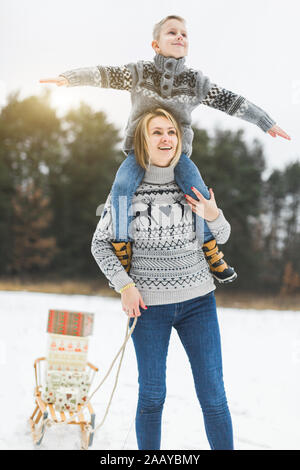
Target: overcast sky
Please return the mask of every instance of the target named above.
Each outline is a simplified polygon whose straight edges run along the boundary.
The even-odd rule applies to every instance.
[[[212,2],[191,0],[178,1],[154,0],[115,0],[110,2],[101,0],[0,0],[0,105],[4,105],[6,93],[19,89],[22,97],[34,94],[39,95],[44,87],[53,89],[52,103],[60,115],[71,106],[77,106],[81,100],[86,101],[96,110],[104,110],[110,119],[123,133],[130,109],[130,96],[129,92],[88,87],[58,88],[54,85],[44,85],[37,83],[40,78],[54,77],[69,69],[100,64],[107,65],[120,65],[141,59],[152,60],[154,53],[151,47],[153,25],[166,15],[177,14],[186,18],[190,44],[186,64],[192,68],[199,69],[215,83],[242,95],[265,110],[293,139],[288,141],[279,137],[275,139],[251,124],[205,106],[199,106],[193,113],[193,123],[213,132],[215,126],[235,130],[242,127],[249,142],[256,136],[264,146],[268,168],[283,168],[286,163],[300,158],[299,124],[300,120],[300,69],[299,52],[300,36],[299,31],[300,3],[296,0],[216,0]]]

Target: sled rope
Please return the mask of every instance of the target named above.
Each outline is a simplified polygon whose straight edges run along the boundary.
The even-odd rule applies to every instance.
[[[80,411],[72,415],[70,419],[64,422],[56,422],[51,418],[44,418],[41,423],[40,432],[34,432],[33,435],[34,445],[45,435],[46,427],[54,425],[61,424],[65,425],[72,421],[87,407],[89,403],[92,398],[102,385],[110,373],[119,355],[121,354],[120,362],[118,367],[114,385],[104,416],[100,424],[96,425],[98,426],[93,429],[90,425],[85,425],[85,430],[89,433],[88,437],[96,432],[103,424],[105,420],[108,413],[117,384],[120,370],[126,346],[127,343],[136,325],[137,321],[137,317],[135,317],[132,325],[128,333],[130,318],[128,318],[126,329],[126,333],[124,341],[122,345],[117,354],[113,360],[106,374],[100,383],[93,392],[90,396],[85,404],[81,407]],[[83,447],[86,451],[88,447],[88,438],[84,447]]]

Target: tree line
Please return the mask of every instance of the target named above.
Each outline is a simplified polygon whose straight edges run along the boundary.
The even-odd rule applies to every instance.
[[[87,104],[81,103],[78,108],[70,110],[60,119],[50,104],[50,92],[46,91],[43,95],[20,99],[18,91],[10,94],[0,114],[0,253],[1,257],[0,276],[5,277],[37,275],[42,276],[54,276],[58,279],[105,279],[95,262],[90,251],[91,240],[99,218],[96,212],[99,205],[105,201],[124,156],[120,148],[121,136],[119,130],[109,122],[104,112],[92,110]],[[229,289],[237,289],[288,294],[300,291],[300,226],[299,222],[300,200],[300,160],[290,163],[282,170],[274,169],[267,178],[263,177],[266,166],[263,148],[256,138],[251,144],[247,143],[241,129],[235,132],[217,129],[211,137],[205,129],[194,128],[194,135],[192,159],[198,167],[206,184],[214,189],[216,199],[231,224],[232,230],[230,239],[224,246],[225,259],[235,268],[239,276]]]

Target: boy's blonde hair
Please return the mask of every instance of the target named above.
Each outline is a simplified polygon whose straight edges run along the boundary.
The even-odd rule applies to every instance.
[[[181,131],[178,123],[174,116],[166,110],[161,108],[157,108],[145,114],[140,120],[135,130],[134,139],[134,151],[137,161],[140,166],[146,170],[149,166],[151,162],[150,157],[148,151],[148,146],[147,141],[149,137],[148,128],[150,122],[153,118],[158,117],[163,117],[168,119],[172,124],[176,130],[177,134],[178,142],[175,154],[169,165],[170,166],[175,166],[180,158],[182,146],[182,140]]]
[[[155,25],[153,31],[153,39],[158,41],[160,36],[161,29],[164,23],[169,20],[174,19],[175,19],[185,24],[187,24],[186,23],[185,19],[179,16],[175,15],[169,15],[156,24]]]

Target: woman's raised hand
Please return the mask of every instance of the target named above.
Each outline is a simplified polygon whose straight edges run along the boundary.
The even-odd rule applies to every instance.
[[[69,85],[69,81],[64,77],[61,76],[54,78],[40,79],[39,82],[42,83],[53,83],[57,85],[58,86],[65,86]]]
[[[187,201],[193,212],[210,222],[216,219],[219,214],[219,210],[217,206],[212,188],[209,189],[210,195],[210,200],[206,199],[196,188],[192,187],[193,192],[194,192],[198,199],[197,200],[186,194],[185,195]]]
[[[147,309],[146,305],[144,303],[140,293],[136,287],[132,286],[124,290],[121,294],[121,299],[123,311],[130,317],[134,317],[142,315],[141,314],[139,307],[141,306],[142,308]]]

